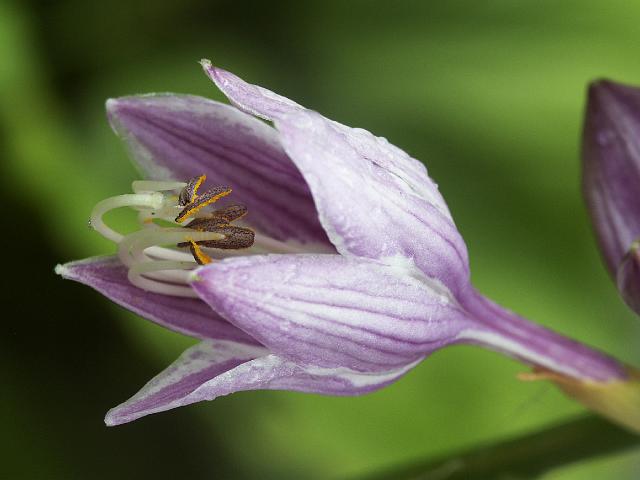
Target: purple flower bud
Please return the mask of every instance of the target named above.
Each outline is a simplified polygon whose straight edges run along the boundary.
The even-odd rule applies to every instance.
[[[632,245],[629,251],[625,256],[617,273],[617,284],[622,296],[629,306],[635,311],[640,313],[640,241],[635,241]]]
[[[636,313],[640,314],[640,257],[638,252],[640,239],[640,89],[603,80],[593,83],[589,88],[583,140],[583,190],[601,251],[608,269],[625,301]]]

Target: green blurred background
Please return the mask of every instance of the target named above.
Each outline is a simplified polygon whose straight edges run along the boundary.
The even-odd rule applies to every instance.
[[[640,84],[640,3],[628,1],[512,1],[370,2],[358,1],[266,2],[135,0],[45,2],[0,0],[0,194],[8,216],[4,225],[4,312],[0,352],[1,477],[14,479],[253,478],[343,478],[532,431],[579,413],[582,409],[545,384],[517,382],[522,365],[480,349],[458,347],[439,352],[400,381],[379,393],[359,398],[333,398],[285,392],[248,392],[153,416],[121,427],[106,428],[101,421],[106,410],[127,398],[192,342],[129,314],[88,289],[54,276],[55,263],[114,250],[85,224],[93,204],[105,197],[127,191],[135,172],[104,118],[104,100],[110,96],[159,91],[192,93],[223,100],[196,63],[203,57],[346,124],[367,128],[423,160],[443,192],[469,247],[474,282],[483,292],[519,313],[612,353],[629,362],[640,364],[640,322],[625,308],[601,265],[580,194],[579,136],[586,82],[602,76]],[[640,451],[565,467],[544,477],[553,480],[638,478]]]

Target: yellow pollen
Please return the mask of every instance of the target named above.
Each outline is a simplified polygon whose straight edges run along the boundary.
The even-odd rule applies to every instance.
[[[212,258],[203,252],[200,246],[190,238],[187,239],[191,245],[191,251],[194,257],[198,264],[204,265],[208,264],[212,262]]]
[[[198,179],[193,188],[193,197],[191,200],[192,202],[198,197],[197,192],[200,187],[202,184],[206,179],[206,174],[202,174]]]
[[[231,189],[220,193],[200,203],[193,202],[183,210],[183,212],[174,220],[178,223],[182,223],[186,219],[195,214],[204,207],[213,203],[214,203],[221,198],[231,193]]]

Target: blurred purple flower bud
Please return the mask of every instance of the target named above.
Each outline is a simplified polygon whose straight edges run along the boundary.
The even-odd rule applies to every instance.
[[[617,284],[622,296],[627,303],[635,312],[640,313],[640,241],[636,240],[631,246],[627,255],[625,255],[617,273]]]
[[[608,269],[625,301],[636,313],[640,314],[640,256],[638,252],[640,239],[640,89],[603,80],[592,83],[589,89],[583,139],[583,190],[600,248]]]

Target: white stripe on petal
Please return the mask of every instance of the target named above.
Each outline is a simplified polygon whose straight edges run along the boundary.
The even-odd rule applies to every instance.
[[[331,368],[311,367],[313,366],[304,367],[304,371],[310,375],[323,376],[332,376],[343,379],[351,384],[355,388],[360,388],[369,387],[392,381],[408,372],[420,363],[424,358],[419,359],[395,370],[381,373],[374,373],[359,372],[345,367]]]

